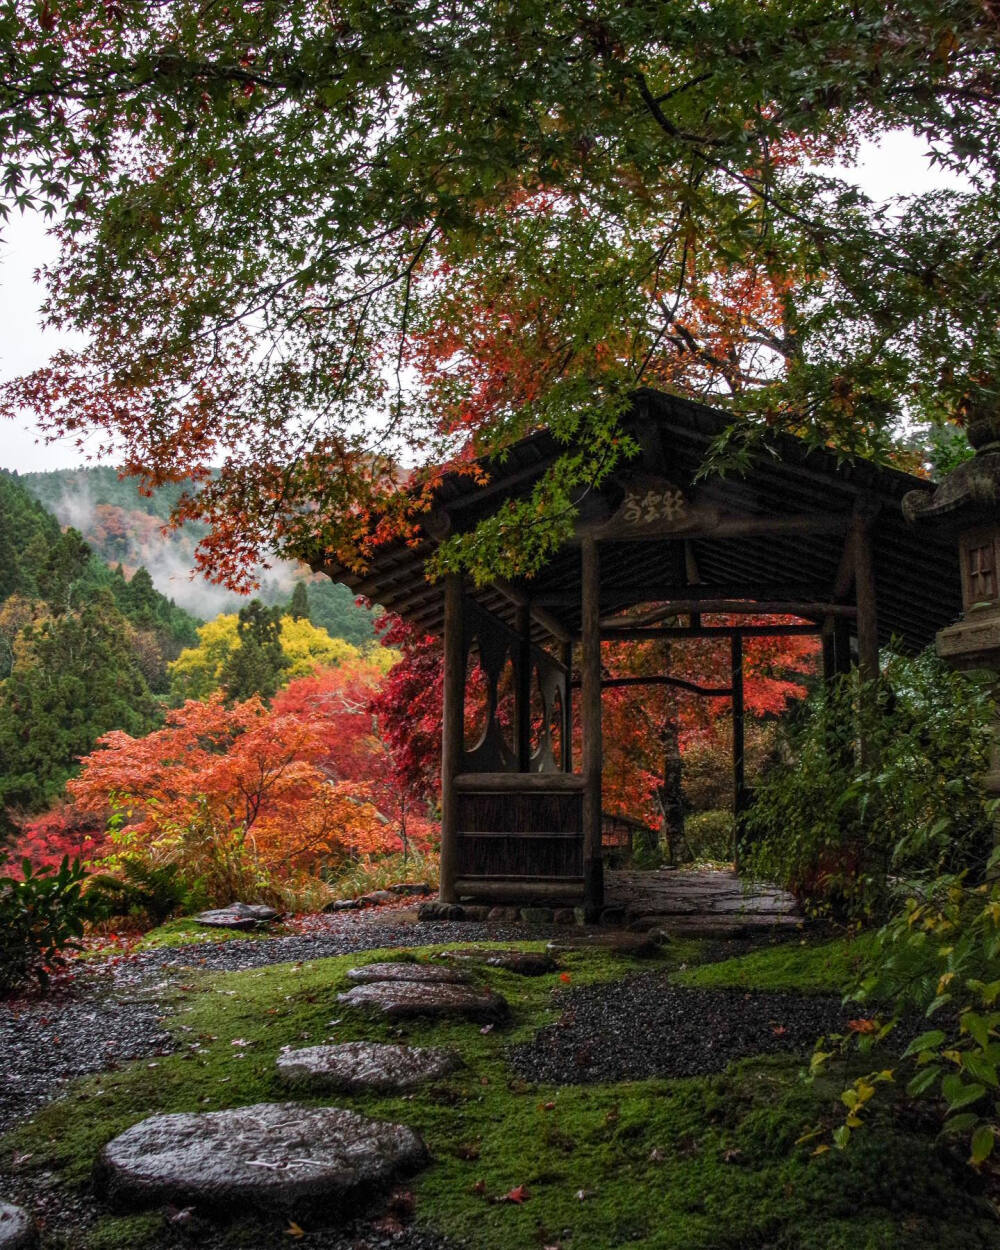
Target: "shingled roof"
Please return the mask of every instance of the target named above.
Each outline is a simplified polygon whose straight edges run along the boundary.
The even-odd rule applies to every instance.
[[[601,492],[605,513],[620,505],[630,473],[653,473],[671,481],[705,508],[730,521],[814,517],[819,523],[814,531],[732,535],[735,526],[657,541],[624,537],[602,539],[601,611],[604,615],[640,603],[690,599],[752,599],[771,602],[829,601],[833,596],[844,549],[844,534],[858,506],[876,514],[871,530],[880,642],[896,638],[907,651],[920,650],[961,613],[959,565],[953,539],[913,528],[904,518],[900,504],[907,491],[932,489],[931,483],[900,471],[814,447],[786,434],[757,456],[743,475],[694,482],[711,444],[732,422],[724,412],[649,389],[638,391],[625,423],[642,448],[641,456],[622,468]],[[380,547],[363,575],[320,556],[312,566],[433,634],[442,629],[442,586],[427,581],[425,566],[436,540],[425,531],[413,545],[397,541]],[[447,475],[436,492],[434,517],[445,516],[452,532],[467,530],[507,498],[525,495],[566,448],[544,430],[513,444],[502,463],[484,463],[489,479],[482,485],[466,474]],[[526,596],[574,635],[579,633],[580,544],[567,543],[535,578],[509,586],[469,590],[482,606],[510,623],[517,596]],[[820,518],[830,518],[829,532],[823,532]]]

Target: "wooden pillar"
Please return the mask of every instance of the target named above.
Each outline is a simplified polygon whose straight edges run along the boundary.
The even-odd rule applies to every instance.
[[[743,667],[743,638],[737,631],[731,635],[731,678],[732,700],[732,723],[733,727],[732,748],[734,810],[738,816],[746,806],[745,761],[744,672]]]
[[[531,620],[528,604],[516,607],[515,626],[518,637],[517,645],[518,649],[516,708],[517,727],[516,740],[519,772],[528,772],[530,768],[531,746],[531,685],[532,671],[530,630]]]
[[[443,693],[440,884],[439,895],[441,902],[456,902],[455,888],[458,843],[457,802],[454,780],[460,770],[464,739],[465,660],[464,649],[463,591],[460,574],[449,573],[444,579],[443,680]]]
[[[591,536],[582,541],[582,576],[581,599],[582,635],[580,712],[582,724],[582,770],[584,781],[583,819],[585,912],[588,921],[596,920],[603,905],[603,865],[601,855],[602,767],[600,606],[599,598],[600,586],[599,552],[596,542]]]
[[[850,646],[850,623],[845,617],[830,617],[825,618],[822,634],[822,649],[823,679],[827,684],[831,683],[838,677],[849,671],[851,663]]]
[[[859,667],[863,681],[877,677],[879,671],[878,658],[879,648],[875,582],[871,538],[871,518],[859,518],[855,531],[853,547],[854,553]]]
[[[574,730],[572,677],[573,647],[571,643],[564,643],[562,647],[562,661],[565,672],[565,683],[563,701],[562,751],[561,768],[564,773],[573,773],[573,734]]]
[[[740,857],[740,846],[742,838],[742,818],[747,806],[747,792],[745,782],[745,732],[743,644],[742,635],[735,631],[731,636],[732,744],[734,838],[734,857],[738,866]]]

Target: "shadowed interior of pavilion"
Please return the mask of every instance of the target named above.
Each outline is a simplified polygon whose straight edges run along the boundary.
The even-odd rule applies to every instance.
[[[733,799],[737,814],[747,802],[743,765],[743,642],[750,635],[810,634],[821,637],[824,677],[830,680],[856,663],[867,676],[877,673],[879,647],[891,640],[909,653],[922,649],[962,608],[958,566],[950,539],[916,531],[903,518],[900,502],[909,490],[933,490],[929,481],[782,437],[741,475],[696,480],[710,445],[731,421],[724,413],[652,390],[637,391],[626,426],[642,450],[581,501],[574,536],[535,578],[476,587],[454,574],[430,584],[423,568],[436,543],[451,533],[467,531],[511,497],[526,494],[565,448],[543,431],[515,443],[501,464],[486,463],[485,483],[457,473],[444,478],[418,540],[382,545],[362,576],[318,554],[311,565],[431,633],[441,634],[444,651],[441,900],[580,903],[592,919],[605,903],[601,799],[602,641],[718,637],[730,647],[733,738]],[[485,717],[476,741],[466,741],[466,687],[477,667],[485,686]],[[784,624],[712,624],[719,617],[786,617]],[[501,715],[502,687],[514,686],[513,717]],[[578,772],[572,767],[574,726],[582,743]],[[637,680],[686,682],[683,672]]]

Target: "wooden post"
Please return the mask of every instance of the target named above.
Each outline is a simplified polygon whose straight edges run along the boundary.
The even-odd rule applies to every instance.
[[[875,513],[872,508],[859,508],[856,518],[853,539],[857,617],[858,658],[859,674],[863,682],[872,682],[879,676],[879,653],[875,583],[871,539],[871,526]],[[876,712],[876,699],[864,697],[860,706],[860,725],[858,737],[860,759],[864,767],[871,768],[875,765],[875,753],[869,730],[870,723]]]
[[[515,617],[515,627],[518,637],[516,712],[516,740],[519,772],[528,772],[530,768],[531,744],[531,683],[532,673],[531,650],[531,618],[529,608],[526,603],[516,608]]]
[[[562,649],[562,661],[565,672],[565,685],[563,701],[562,753],[561,768],[564,773],[573,773],[573,734],[574,730],[573,711],[573,694],[572,677],[573,647],[571,643],[564,643]]]
[[[452,903],[456,901],[455,884],[457,873],[458,830],[455,779],[460,770],[464,739],[465,660],[464,649],[463,592],[461,575],[452,573],[446,575],[444,583],[442,773],[440,880],[439,897],[442,902]]]
[[[582,721],[584,794],[583,813],[585,911],[588,922],[596,920],[603,905],[603,865],[601,855],[602,771],[600,604],[599,600],[600,582],[599,554],[596,541],[588,536],[582,540],[582,577],[581,598],[582,638],[580,715]]]
[[[871,517],[858,517],[854,536],[855,586],[857,609],[857,627],[859,664],[862,680],[870,680],[877,677],[879,670],[878,657],[879,649],[875,583],[870,529]]]
[[[823,678],[827,684],[832,683],[836,678],[849,671],[851,663],[849,621],[841,617],[827,617],[823,624],[822,643]]]
[[[745,783],[745,737],[744,702],[743,639],[737,631],[731,635],[732,740],[733,798],[736,860],[739,861],[739,848],[742,830],[742,817],[747,805],[747,795]]]

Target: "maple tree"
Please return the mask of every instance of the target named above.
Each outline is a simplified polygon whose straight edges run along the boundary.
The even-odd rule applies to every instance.
[[[496,574],[504,561],[534,567],[565,531],[574,495],[630,451],[618,424],[636,382],[655,380],[732,401],[733,411],[852,449],[881,450],[901,413],[947,420],[994,401],[1000,334],[998,219],[1000,36],[992,3],[976,0],[759,4],[749,0],[623,6],[610,0],[395,6],[390,15],[363,0],[263,0],[255,5],[9,0],[0,17],[8,59],[0,105],[3,205],[56,211],[63,256],[47,275],[49,321],[87,330],[89,345],[6,389],[5,407],[30,406],[54,432],[101,432],[148,485],[191,478],[202,489],[178,501],[177,514],[210,522],[200,559],[219,576],[245,586],[261,550],[329,550],[349,564],[364,564],[372,508],[388,509],[404,533],[426,497],[401,497],[403,453],[427,475],[544,424],[587,453],[570,454],[479,543],[446,547],[443,558]],[[894,128],[922,136],[939,164],[967,175],[963,188],[912,195],[886,211],[822,161],[851,161],[859,140]],[[501,389],[443,356],[440,385],[407,370],[415,343],[470,330],[475,316],[501,349],[513,341],[522,361]]]
[[[682,756],[693,746],[716,745],[721,753],[728,744],[731,702],[728,696],[707,696],[678,686],[649,685],[605,689],[602,696],[604,759],[602,787],[604,810],[626,815],[664,833],[668,842],[682,824],[680,785]],[[388,615],[382,639],[402,654],[371,701],[390,758],[395,785],[435,799],[439,796],[442,710],[442,660],[439,641]],[[727,689],[731,680],[729,640],[705,638],[670,642],[605,643],[601,654],[606,679],[675,676],[695,687]],[[819,649],[814,637],[748,637],[744,652],[744,704],[748,716],[762,719],[778,717],[791,702],[808,694],[807,680],[817,672]],[[717,625],[787,623],[792,618],[705,616],[705,622]],[[467,729],[478,719],[477,691],[466,691]]]
[[[219,899],[234,888],[234,873],[256,870],[266,880],[279,881],[341,863],[345,858],[397,849],[398,803],[393,805],[391,788],[379,779],[381,748],[368,707],[371,688],[382,677],[377,665],[360,663],[295,680],[278,694],[271,709],[258,697],[226,705],[218,692],[204,701],[190,700],[168,713],[165,727],[138,739],[118,730],[103,736],[67,789],[78,812],[104,814],[117,809],[122,826],[118,841],[155,862],[179,862],[192,877],[209,877]],[[409,836],[431,833],[426,821]]]
[[[694,746],[718,745],[728,777],[732,703],[729,697],[700,694],[683,686],[651,685],[607,689],[601,697],[604,734],[603,805],[607,811],[623,813],[660,832],[668,849],[674,849],[683,829],[682,761],[685,753]],[[815,637],[748,637],[744,644],[744,704],[746,715],[760,719],[779,716],[791,702],[803,698],[810,688],[803,682],[817,671],[819,648]],[[702,639],[605,644],[603,662],[609,678],[669,675],[703,689],[725,690],[731,685],[731,653],[728,639]],[[787,623],[789,618],[705,617],[707,624]]]

